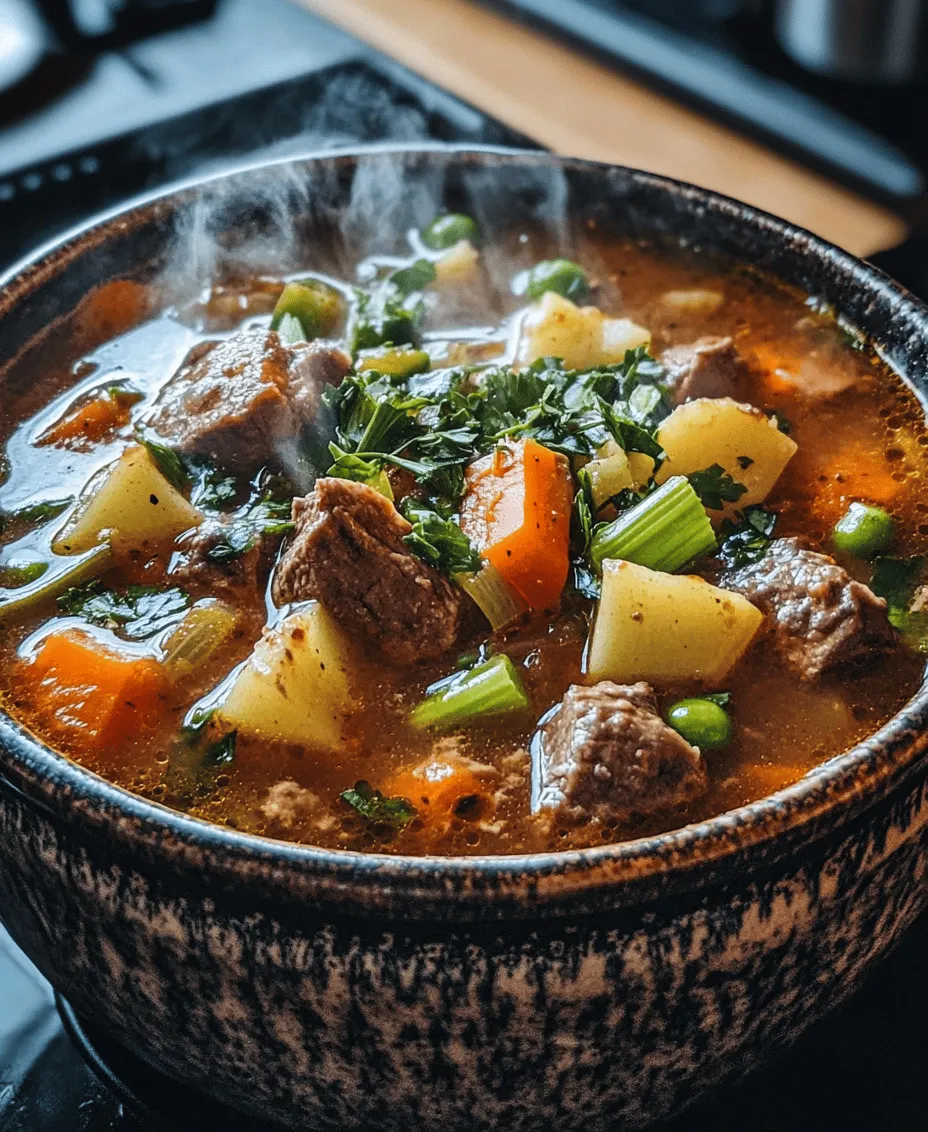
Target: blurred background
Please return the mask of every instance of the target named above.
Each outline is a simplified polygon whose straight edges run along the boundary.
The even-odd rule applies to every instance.
[[[0,261],[9,262],[54,232],[157,185],[267,152],[282,153],[358,140],[430,137],[537,144],[668,172],[752,201],[816,230],[860,254],[897,246],[921,221],[928,163],[928,62],[924,0],[418,0],[140,0],[0,0]],[[893,265],[920,285],[918,253]]]
[[[56,234],[158,186],[254,160],[360,142],[438,140],[533,146],[642,167],[710,187],[778,213],[881,265],[928,298],[925,190],[928,182],[928,0],[303,0],[0,0],[0,268],[5,268]],[[803,1132],[807,1129],[899,1130],[923,1127],[928,1085],[922,1066],[928,983],[920,974],[928,933],[924,920],[854,1001],[763,1074],[679,1120],[672,1132]],[[51,990],[0,929],[0,1132],[135,1132],[144,1128],[234,1131],[234,1117],[211,1110],[78,1032],[60,1015]]]

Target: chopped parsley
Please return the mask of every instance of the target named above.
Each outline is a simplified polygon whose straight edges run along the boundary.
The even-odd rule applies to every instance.
[[[178,622],[190,605],[190,595],[177,587],[164,588],[142,585],[132,585],[120,592],[106,588],[100,581],[96,580],[82,586],[69,588],[57,600],[62,611],[72,616],[80,617],[93,624],[117,631],[127,639],[145,639]]]
[[[434,510],[417,501],[411,496],[402,501],[401,511],[412,525],[412,531],[404,537],[404,541],[418,557],[448,576],[476,573],[481,567],[482,561],[478,552],[460,526],[452,519],[443,517]]]
[[[360,779],[353,787],[340,792],[339,798],[372,824],[388,826],[398,830],[404,828],[416,815],[416,810],[407,799],[400,797],[387,797],[371,786],[369,782]]]
[[[722,524],[721,533],[723,541],[718,554],[728,566],[738,569],[755,563],[765,555],[771,543],[777,519],[777,514],[758,505],[745,508],[738,523],[727,520]]]
[[[159,471],[172,486],[182,493],[186,492],[190,485],[190,476],[182,458],[175,450],[139,432],[138,438],[147,450]]]
[[[924,572],[925,558],[921,556],[901,557],[884,556],[875,558],[871,586],[876,594],[886,600],[888,620],[900,633],[907,644],[921,653],[928,652],[928,611],[911,608]]]
[[[703,470],[691,473],[687,477],[705,507],[711,510],[721,510],[725,503],[735,503],[747,490],[745,485],[736,481],[726,472],[722,466],[716,463]]]
[[[281,535],[292,531],[294,525],[290,518],[292,506],[291,500],[281,500],[265,497],[240,509],[224,529],[221,536],[206,552],[206,558],[213,563],[222,564],[238,558],[252,550],[263,537]]]

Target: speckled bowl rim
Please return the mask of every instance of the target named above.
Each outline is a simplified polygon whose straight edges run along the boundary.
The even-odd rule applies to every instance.
[[[314,883],[293,888],[332,896],[361,897],[367,906],[376,906],[378,891],[392,904],[396,897],[489,903],[530,895],[533,905],[597,889],[694,869],[770,843],[837,811],[843,823],[885,796],[896,783],[917,770],[928,747],[928,678],[902,710],[872,736],[820,765],[795,783],[757,801],[659,835],[585,849],[498,856],[415,857],[325,849],[243,833],[184,814],[119,788],[45,745],[11,717],[0,711],[0,775],[7,787],[58,816],[160,858],[205,866],[235,883],[247,878],[283,885],[301,878]],[[911,342],[919,342],[928,353],[928,308],[879,270],[804,229],[732,198],[674,179],[626,167],[506,147],[431,143],[427,144],[354,146],[245,165],[162,189],[98,217],[35,251],[0,276],[0,315],[55,273],[57,264],[127,227],[131,220],[180,196],[232,177],[317,161],[355,161],[359,156],[417,154],[454,161],[529,163],[603,174],[616,171],[641,187],[659,189],[681,200],[689,210],[717,213],[828,263],[829,269],[870,294],[890,301],[894,317],[908,324]]]

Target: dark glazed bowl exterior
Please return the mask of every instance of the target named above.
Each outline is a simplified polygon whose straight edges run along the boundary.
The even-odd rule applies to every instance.
[[[641,1128],[776,1051],[844,997],[928,902],[928,848],[925,758],[928,692],[924,689],[874,738],[769,799],[667,835],[583,852],[505,858],[429,859],[366,857],[252,838],[190,819],[122,792],[50,751],[8,718],[0,716],[0,914],[13,936],[80,1013],[158,1069],[259,1117],[337,1132],[375,1125],[381,1132]],[[476,212],[486,230],[538,223],[570,248],[561,217],[661,244],[684,242],[752,264],[823,299],[859,328],[920,393],[928,392],[928,311],[876,270],[784,222],[708,192],[636,171],[519,152],[431,148],[328,156],[249,170],[145,202],[77,234],[11,273],[0,290],[0,362],[10,359],[46,324],[66,317],[91,286],[116,278],[170,278],[183,290],[179,264],[193,275],[274,253],[305,267],[314,233],[335,226],[344,233],[344,254],[373,239],[372,214],[394,232],[428,218],[440,202]]]

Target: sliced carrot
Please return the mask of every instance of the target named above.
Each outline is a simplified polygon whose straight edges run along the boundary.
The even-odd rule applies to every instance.
[[[429,825],[446,827],[454,816],[473,818],[490,816],[493,808],[493,769],[456,755],[435,755],[415,766],[399,772],[390,779],[383,788],[383,793],[390,797],[405,797],[416,808],[419,818]]]
[[[532,440],[504,442],[492,453],[472,463],[466,473],[467,487],[461,514],[461,527],[489,562],[535,611],[549,608],[557,604],[569,570],[569,531],[573,492],[567,459]]]
[[[125,743],[155,721],[161,709],[164,678],[160,664],[151,658],[124,653],[79,630],[69,629],[46,636],[32,658],[21,664],[22,686],[30,698],[39,725],[56,737],[75,746],[100,751]]]
[[[131,415],[131,397],[106,395],[85,403],[69,413],[41,435],[37,442],[41,445],[68,446],[78,442],[98,442],[114,430],[127,424]]]
[[[85,298],[77,309],[75,317],[78,327],[95,339],[105,340],[123,332],[140,322],[150,309],[153,292],[147,285],[128,279],[116,279],[93,289]]]

